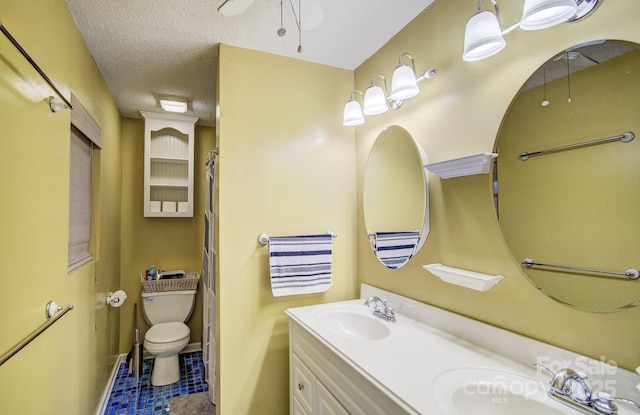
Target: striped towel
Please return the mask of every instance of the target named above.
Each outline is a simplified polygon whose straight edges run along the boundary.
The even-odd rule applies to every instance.
[[[414,254],[420,237],[419,230],[404,232],[379,232],[373,233],[374,246],[374,250],[377,257],[383,264],[389,268],[394,269],[398,268],[405,264]]]
[[[328,291],[332,284],[332,251],[333,237],[330,233],[320,235],[286,236],[269,237],[269,260],[272,292],[274,297],[302,294],[318,293]]]

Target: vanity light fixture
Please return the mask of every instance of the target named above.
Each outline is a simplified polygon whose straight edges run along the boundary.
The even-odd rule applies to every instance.
[[[343,117],[343,125],[348,126],[354,126],[364,124],[364,118],[363,114],[370,115],[375,115],[385,113],[389,108],[396,110],[400,108],[406,99],[416,96],[419,92],[417,84],[425,79],[431,78],[437,73],[437,69],[430,69],[420,76],[416,76],[415,63],[413,57],[409,54],[405,52],[400,55],[399,60],[399,64],[394,71],[392,81],[391,94],[388,90],[386,79],[383,75],[377,73],[372,76],[370,86],[366,89],[364,96],[360,91],[356,90],[352,91],[351,98],[345,106]],[[360,106],[359,102],[354,99],[354,92],[363,95],[363,105],[364,109]],[[383,81],[384,89],[375,83],[376,77],[380,77]],[[409,59],[411,66],[403,63],[403,56]]]
[[[168,112],[181,113],[187,113],[187,102],[183,101],[164,99],[160,99],[160,105],[163,110]]]
[[[430,69],[418,77],[415,67],[415,63],[413,58],[409,53],[403,52],[399,58],[399,64],[394,71],[392,79],[392,85],[390,97],[391,101],[401,101],[416,96],[419,92],[418,83],[425,79],[430,79],[437,73],[437,69]],[[403,57],[407,57],[411,63],[411,67],[410,67],[402,62]]]
[[[417,77],[415,69],[415,64],[412,56],[407,53],[402,53],[399,58],[399,64],[393,72],[392,83],[392,90],[391,97],[395,100],[404,100],[415,96],[419,93],[419,89],[417,85]],[[403,56],[407,56],[411,63],[411,67],[410,67],[402,62]]]
[[[365,122],[362,108],[359,102],[355,100],[355,93],[363,95],[360,91],[354,90],[351,94],[351,98],[346,104],[344,109],[343,120],[343,125],[348,126],[354,126],[363,124]]]
[[[523,14],[520,24],[520,28],[524,30],[538,30],[547,28],[567,21],[577,14],[578,10],[576,0],[525,0]]]
[[[487,58],[500,52],[506,45],[499,22],[499,8],[496,1],[492,0],[495,10],[495,14],[487,10],[481,10],[482,0],[478,1],[478,12],[471,17],[467,24],[465,34],[463,59],[466,61],[475,61]]]
[[[371,84],[364,93],[364,104],[363,113],[367,115],[375,115],[383,113],[388,110],[387,99],[389,94],[385,77],[379,74],[374,74],[371,79]],[[379,77],[383,80],[384,86],[384,90],[379,86],[375,84],[375,77]]]
[[[495,14],[488,10],[482,10],[483,0],[478,0],[478,11],[471,17],[466,26],[464,43],[463,60],[468,61],[476,61],[485,59],[498,53],[506,46],[503,36],[518,27],[524,30],[538,30],[548,28],[564,22],[575,22],[591,14],[603,0],[525,0],[522,19],[502,30],[499,21],[499,8],[496,0],[491,0],[495,10]]]

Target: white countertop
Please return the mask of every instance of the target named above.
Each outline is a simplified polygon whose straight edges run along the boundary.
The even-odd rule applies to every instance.
[[[466,368],[485,368],[493,370],[498,377],[501,372],[523,376],[523,381],[541,384],[546,388],[550,377],[532,366],[538,362],[557,370],[561,368],[556,366],[567,363],[601,366],[602,362],[595,361],[531,339],[369,286],[363,285],[361,299],[349,301],[288,309],[287,314],[395,401],[419,414],[444,413],[441,408],[447,405],[447,398],[442,396],[441,388],[436,395],[434,388],[441,387],[448,374],[457,369]],[[387,337],[377,340],[364,340],[341,335],[327,328],[318,317],[330,310],[342,310],[371,317],[371,310],[364,305],[364,299],[373,295],[387,299],[390,305],[399,309],[396,323],[377,319],[389,329],[390,333]],[[578,412],[556,402],[548,402],[550,412],[573,414]],[[617,377],[621,375],[633,380],[634,373],[615,368]],[[639,397],[632,394],[626,396],[637,401]],[[626,385],[625,391],[633,390]]]

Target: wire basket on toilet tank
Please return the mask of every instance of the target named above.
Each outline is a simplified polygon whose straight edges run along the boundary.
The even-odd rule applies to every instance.
[[[200,277],[198,273],[183,273],[183,276],[174,277],[175,273],[169,272],[159,275],[160,279],[154,280],[148,280],[145,271],[141,275],[142,291],[146,293],[170,291],[191,290],[197,289],[198,283]],[[169,278],[164,277],[169,275]]]

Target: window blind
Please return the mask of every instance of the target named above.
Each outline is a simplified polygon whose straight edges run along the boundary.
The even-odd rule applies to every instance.
[[[70,164],[69,225],[68,272],[92,260],[92,255],[90,249],[92,213],[91,200],[92,142],[88,139],[75,127],[71,126]]]

